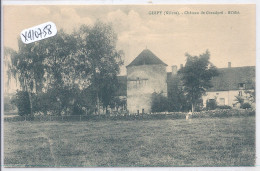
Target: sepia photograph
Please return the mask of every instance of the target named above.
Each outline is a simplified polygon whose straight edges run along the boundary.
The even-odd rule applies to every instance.
[[[4,4],[3,8],[3,67],[2,71],[3,79],[2,148],[3,168],[85,168],[108,167],[256,167],[256,15],[256,4],[198,4],[94,5],[22,5]]]

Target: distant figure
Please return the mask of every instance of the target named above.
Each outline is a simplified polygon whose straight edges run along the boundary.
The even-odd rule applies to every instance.
[[[186,116],[186,119],[187,121],[192,114],[192,112],[190,110],[189,112]]]

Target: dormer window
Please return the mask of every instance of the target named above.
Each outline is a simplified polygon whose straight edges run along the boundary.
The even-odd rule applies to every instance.
[[[245,89],[245,83],[239,83],[238,86],[239,89]]]

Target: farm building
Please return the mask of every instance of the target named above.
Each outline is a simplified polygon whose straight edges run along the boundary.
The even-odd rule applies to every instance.
[[[122,98],[127,98],[127,110],[131,113],[151,113],[151,97],[154,92],[158,93],[162,92],[165,96],[169,95],[169,91],[172,91],[171,86],[174,84],[178,84],[181,86],[180,80],[180,76],[178,74],[178,70],[176,64],[171,67],[172,71],[167,73],[166,69],[167,65],[157,57],[154,53],[147,49],[145,49],[126,67],[127,71],[127,76],[120,76],[119,79],[120,87],[118,95]],[[235,67],[231,67],[231,63],[228,63],[228,67],[219,69],[220,74],[212,79],[213,87],[208,90],[206,94],[203,98],[203,105],[205,108],[207,101],[216,100],[218,105],[227,105],[235,108],[240,106],[236,102],[236,96],[247,97],[247,91],[253,91],[255,84],[255,66]]]
[[[239,107],[239,105],[236,101],[236,96],[240,97],[244,97],[246,101],[248,94],[245,92],[250,91],[254,91],[255,85],[255,67],[253,66],[239,67],[231,67],[231,63],[229,63],[228,68],[219,68],[219,76],[213,78],[212,81],[213,87],[208,90],[206,96],[203,97],[203,102],[206,106],[206,102],[210,100],[216,100],[218,105],[227,105],[233,107]]]

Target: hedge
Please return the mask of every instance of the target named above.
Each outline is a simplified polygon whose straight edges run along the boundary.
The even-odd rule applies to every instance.
[[[81,121],[88,120],[92,121],[113,120],[149,120],[170,119],[185,119],[187,114],[189,113],[181,112],[171,112],[169,113],[158,113],[146,114],[142,114],[136,115],[138,114],[118,115],[86,115],[62,116],[52,115],[48,115],[46,116],[42,115],[26,117],[19,116],[11,118],[5,118],[5,121],[33,121],[31,120],[38,121]],[[243,109],[221,109],[217,110],[213,110],[207,111],[195,112],[188,118],[212,118],[219,117],[217,118],[232,117],[241,117],[254,116],[255,114],[255,110],[247,109],[249,110]]]
[[[254,116],[255,114],[255,110],[249,109],[248,110],[242,109],[217,109],[219,110],[204,111],[198,112],[194,112],[192,116],[192,118],[206,118],[204,117],[208,118],[209,116],[209,118],[214,117],[229,117],[238,116],[236,117],[245,116]]]

